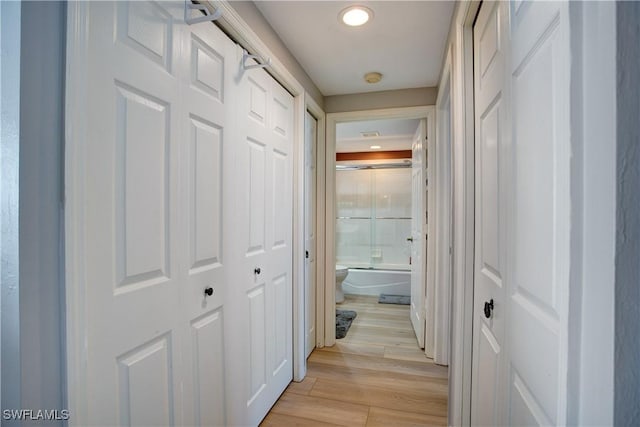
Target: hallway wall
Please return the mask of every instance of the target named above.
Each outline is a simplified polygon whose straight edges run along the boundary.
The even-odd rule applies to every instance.
[[[615,425],[626,426],[637,425],[640,421],[640,376],[638,369],[640,362],[640,333],[638,323],[640,316],[640,265],[639,261],[640,245],[640,213],[637,208],[640,203],[640,122],[640,48],[637,37],[640,33],[640,3],[634,2],[616,2],[617,12],[617,155],[617,209],[615,314],[616,312],[614,421]]]
[[[340,95],[328,96],[324,98],[325,112],[330,113],[356,111],[391,108],[421,106],[428,105],[435,105],[438,89],[437,87],[423,87],[419,88],[403,89],[363,93]]]
[[[66,25],[66,3],[58,1],[22,2],[21,62],[20,187],[20,304],[22,408],[45,409],[64,409],[63,388],[65,374],[63,357],[64,353],[64,252],[63,234],[64,108]]]

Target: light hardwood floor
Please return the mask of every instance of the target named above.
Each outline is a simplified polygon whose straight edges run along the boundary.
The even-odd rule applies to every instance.
[[[358,315],[344,339],[337,340],[336,346],[314,350],[308,360],[307,378],[301,383],[291,383],[267,416],[261,426],[392,426],[396,427],[447,425],[448,368],[436,365],[419,349],[409,318],[409,306],[378,304],[377,297],[355,296],[347,295],[345,302],[337,307],[356,311]]]

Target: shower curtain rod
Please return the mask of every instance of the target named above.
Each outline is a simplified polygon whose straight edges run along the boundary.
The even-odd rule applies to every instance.
[[[412,162],[407,162],[405,163],[399,163],[377,164],[362,164],[340,165],[336,165],[336,170],[356,170],[379,169],[384,169],[407,168],[412,168]]]

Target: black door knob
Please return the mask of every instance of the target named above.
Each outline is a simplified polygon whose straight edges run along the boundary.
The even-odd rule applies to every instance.
[[[492,298],[489,302],[485,302],[484,305],[484,314],[486,318],[490,318],[492,314],[492,311],[494,307],[494,302]]]
[[[305,258],[308,259],[309,257],[309,251],[307,251],[309,250],[305,251]]]
[[[212,296],[213,292],[213,288],[212,287],[209,287],[205,288],[204,292],[205,296]]]
[[[261,269],[258,267],[254,269],[254,273],[258,275],[261,273]]]

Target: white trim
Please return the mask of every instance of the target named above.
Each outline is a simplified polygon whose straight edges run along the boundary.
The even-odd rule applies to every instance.
[[[449,371],[449,425],[462,426],[470,425],[471,415],[471,379],[474,243],[474,132],[473,93],[473,43],[472,26],[481,1],[475,0],[468,2],[461,2],[457,4],[448,43],[452,53],[451,57],[452,163],[453,229],[451,341],[451,357]],[[445,63],[443,69],[441,74],[445,74]]]
[[[73,415],[69,422],[71,426],[89,425],[88,412],[87,377],[86,314],[85,275],[83,259],[85,245],[84,224],[85,217],[83,205],[86,190],[84,180],[85,151],[87,112],[87,68],[89,29],[89,2],[69,2],[67,6],[66,93],[65,118],[65,224],[74,226],[65,226],[65,287],[66,309],[66,350],[67,390],[68,408]]]
[[[435,270],[436,278],[435,282],[434,333],[434,363],[449,365],[450,345],[450,316],[451,312],[452,256],[450,249],[452,245],[452,185],[452,160],[451,151],[452,145],[451,118],[452,114],[451,93],[451,78],[452,48],[448,47],[446,54],[444,66],[439,85],[439,90],[436,102],[436,112],[435,169],[432,173],[435,193],[434,213],[435,225],[436,230],[444,229],[441,242],[436,231],[435,239]],[[449,170],[443,175],[440,171],[445,161]],[[443,128],[448,125],[448,129]]]
[[[325,344],[325,337],[324,310],[325,304],[324,287],[320,285],[325,282],[325,238],[325,200],[324,196],[325,192],[325,137],[326,115],[324,111],[308,93],[305,96],[306,109],[317,119],[316,168],[316,259],[316,348],[322,348]]]
[[[616,98],[616,4],[607,2],[569,4],[572,36],[572,82],[571,107],[573,111],[571,135],[572,159],[571,193],[572,212],[571,283],[569,307],[569,371],[567,424],[584,425],[614,425],[615,320],[616,178],[617,103]]]
[[[326,240],[325,245],[325,263],[324,267],[325,275],[324,297],[325,301],[324,314],[325,335],[324,333],[325,346],[332,346],[336,343],[335,332],[335,230],[335,182],[336,150],[336,124],[341,123],[355,121],[383,119],[417,119],[428,118],[428,134],[433,138],[432,130],[435,116],[435,106],[418,106],[416,107],[406,107],[334,113],[327,114],[325,165],[325,189],[324,194],[326,202],[324,223]]]

